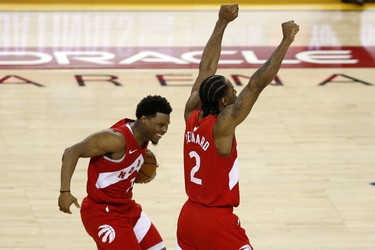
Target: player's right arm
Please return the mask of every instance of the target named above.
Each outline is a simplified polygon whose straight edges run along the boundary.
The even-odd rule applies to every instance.
[[[219,12],[219,17],[216,23],[213,31],[204,49],[199,67],[199,72],[194,84],[191,90],[191,94],[185,106],[184,115],[185,121],[192,111],[201,107],[201,102],[199,96],[199,89],[201,84],[203,80],[212,75],[216,73],[219,60],[221,52],[221,47],[223,35],[226,28],[229,22],[233,21],[238,15],[238,4],[234,4],[232,5],[221,5]]]
[[[74,203],[78,208],[79,206],[77,199],[70,193],[71,180],[79,159],[80,158],[84,158],[107,154],[109,153],[113,155],[115,154],[122,155],[125,153],[125,149],[126,143],[124,137],[119,133],[111,129],[107,129],[93,134],[80,142],[73,145],[65,150],[62,159],[60,189],[61,192],[58,201],[60,211],[71,214],[70,206]]]

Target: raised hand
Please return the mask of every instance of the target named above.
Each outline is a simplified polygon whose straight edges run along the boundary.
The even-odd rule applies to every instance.
[[[234,4],[232,5],[221,5],[219,12],[219,18],[224,20],[228,22],[228,23],[232,21],[237,18],[238,14],[238,10],[239,10],[238,4]]]
[[[299,25],[298,25],[292,20],[287,22],[282,23],[282,28],[284,39],[287,39],[293,42],[296,34],[298,33],[299,29]]]

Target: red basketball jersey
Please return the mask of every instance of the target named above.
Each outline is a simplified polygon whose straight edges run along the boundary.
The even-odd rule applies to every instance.
[[[185,189],[189,199],[194,202],[203,204],[207,206],[226,206],[235,207],[239,205],[238,163],[237,156],[237,144],[234,137],[231,153],[228,157],[221,156],[216,149],[213,138],[213,130],[216,120],[216,116],[210,115],[199,121],[199,116],[200,110],[195,110],[188,118],[186,122],[186,126],[184,142],[184,163]]]
[[[126,124],[134,121],[130,119],[123,119],[111,127],[123,135],[126,141],[126,154],[120,159],[114,160],[104,155],[93,157],[90,160],[88,171],[88,175],[87,190],[88,196],[97,202],[102,202],[114,204],[127,204],[132,198],[132,190],[135,179],[140,168],[144,161],[147,147],[141,148],[136,141],[129,125]]]

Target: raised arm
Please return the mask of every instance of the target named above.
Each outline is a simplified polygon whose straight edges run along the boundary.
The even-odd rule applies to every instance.
[[[91,135],[82,141],[70,147],[65,150],[62,158],[60,191],[60,195],[58,201],[58,206],[62,212],[71,214],[70,206],[74,203],[76,207],[80,207],[76,198],[70,193],[71,180],[79,159],[80,158],[84,158],[107,154],[107,153],[123,155],[125,152],[125,141],[122,135],[110,129],[107,129]]]
[[[282,29],[283,37],[281,42],[276,49],[265,63],[253,74],[248,83],[243,89],[240,93],[237,99],[232,107],[228,107],[230,112],[230,117],[236,127],[239,124],[247,117],[259,95],[265,87],[269,85],[275,77],[279,70],[282,62],[290,46],[294,40],[295,36],[299,30],[299,26],[292,21],[287,21],[289,22],[282,23]]]
[[[222,154],[227,154],[231,149],[226,145],[231,145],[234,135],[234,130],[249,114],[258,97],[264,88],[271,83],[277,73],[286,54],[296,35],[299,30],[299,26],[292,21],[289,21],[282,24],[282,29],[283,37],[281,42],[266,62],[253,74],[248,83],[239,94],[234,104],[226,107],[218,116],[214,131],[215,143],[217,147]]]
[[[219,16],[212,33],[204,49],[199,67],[199,72],[196,80],[193,86],[191,91],[191,95],[188,100],[185,107],[185,120],[192,111],[200,107],[201,103],[199,97],[199,88],[203,80],[212,75],[216,72],[221,52],[221,47],[223,35],[226,28],[229,22],[233,21],[238,15],[238,4],[234,4],[232,5],[221,5],[219,12]]]

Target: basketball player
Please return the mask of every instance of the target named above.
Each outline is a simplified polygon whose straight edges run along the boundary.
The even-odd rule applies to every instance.
[[[152,249],[156,250],[165,249],[165,245],[157,230],[140,206],[132,198],[132,192],[135,179],[145,157],[149,141],[156,145],[167,131],[170,120],[171,106],[165,98],[160,96],[147,96],[141,100],[136,109],[136,120],[128,119],[122,119],[110,128],[95,133],[78,143],[66,149],[62,158],[60,195],[58,201],[60,211],[71,214],[70,206],[74,203],[76,207],[80,207],[76,198],[70,193],[70,185],[72,176],[79,158],[84,157],[91,157],[88,168],[87,197],[82,201],[81,215],[82,221],[89,235],[95,240],[98,249],[102,250],[141,249]]]
[[[219,16],[212,34],[205,47],[199,67],[199,73],[186,104],[184,115],[186,126],[184,142],[184,162],[185,188],[188,198],[180,212],[177,228],[177,244],[176,249],[191,250],[195,249],[226,250],[253,249],[244,229],[240,225],[239,219],[233,212],[233,208],[239,206],[239,187],[237,146],[235,134],[235,129],[249,114],[260,93],[274,78],[289,47],[292,43],[300,27],[291,21],[282,24],[283,37],[281,42],[268,60],[255,73],[237,97],[233,84],[226,77],[219,75],[215,75],[221,51],[221,44],[224,32],[229,22],[233,21],[238,16],[238,4],[233,5],[222,5],[219,12]]]

